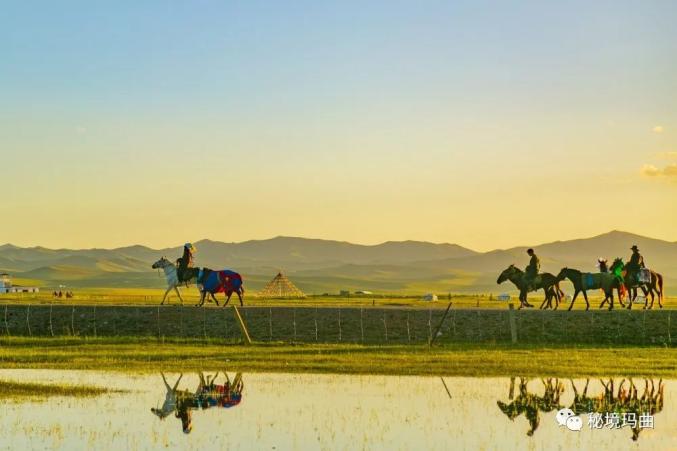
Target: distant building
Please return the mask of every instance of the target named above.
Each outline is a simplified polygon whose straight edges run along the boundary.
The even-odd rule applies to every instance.
[[[348,297],[350,296],[350,292],[347,290],[340,290],[339,295],[342,297]]]
[[[357,291],[356,290],[355,294],[360,295],[369,295],[374,294],[371,291],[361,290]]]
[[[13,293],[20,293],[24,292],[31,293],[35,293],[39,292],[39,287],[32,287],[13,285],[12,281],[12,277],[6,273],[2,273],[0,276],[0,294]]]
[[[426,294],[421,298],[425,301],[437,301],[438,299],[437,295],[430,293]]]
[[[508,301],[512,298],[511,297],[509,294],[506,294],[505,293],[497,296],[497,300],[502,301]]]

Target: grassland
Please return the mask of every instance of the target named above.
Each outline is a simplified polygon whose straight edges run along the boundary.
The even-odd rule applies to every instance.
[[[45,401],[49,398],[57,396],[76,397],[92,397],[112,392],[113,390],[101,387],[84,385],[48,384],[29,382],[23,382],[0,380],[0,400],[7,402],[15,402],[30,401],[34,402]]]
[[[536,376],[549,375],[563,377],[598,376],[624,376],[677,377],[677,350],[673,348],[639,347],[556,346],[452,344],[430,348],[423,345],[368,346],[353,344],[330,345],[318,344],[291,345],[277,344],[261,344],[253,346],[227,345],[214,341],[133,339],[129,338],[59,338],[5,338],[0,340],[0,367],[9,368],[97,369],[102,370],[145,372],[198,370],[207,368],[251,372],[295,372],[359,374],[439,375],[480,377],[499,376]]]

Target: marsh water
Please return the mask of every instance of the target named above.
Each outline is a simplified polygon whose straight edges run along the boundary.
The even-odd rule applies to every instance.
[[[564,449],[641,449],[662,450],[677,449],[677,380],[604,378],[567,380],[548,378],[475,378],[234,373],[210,371],[183,374],[180,381],[177,373],[132,375],[111,372],[34,370],[0,370],[0,381],[98,386],[124,391],[89,397],[38,397],[29,401],[9,398],[0,400],[0,449],[268,449],[272,450],[315,449]],[[654,425],[590,428],[588,411],[602,409],[618,412],[647,411]],[[569,406],[580,415],[583,426],[578,432],[557,424],[557,410]]]

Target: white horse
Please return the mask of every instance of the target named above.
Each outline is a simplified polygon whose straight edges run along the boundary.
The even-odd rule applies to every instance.
[[[161,259],[155,262],[152,266],[153,269],[161,268],[164,271],[167,282],[167,289],[164,294],[161,305],[163,305],[169,293],[172,289],[176,292],[183,306],[183,299],[177,287],[182,283],[179,282],[177,270],[176,265],[164,257],[161,258]]]
[[[151,408],[151,412],[153,413],[161,419],[164,419],[175,411],[177,407],[177,388],[184,374],[180,374],[173,388],[168,383],[164,374],[165,373],[161,373],[162,377],[166,390],[166,395],[165,400],[161,408]]]

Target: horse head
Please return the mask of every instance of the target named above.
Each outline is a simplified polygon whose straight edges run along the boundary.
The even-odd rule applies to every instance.
[[[517,269],[514,264],[512,264],[502,272],[499,276],[497,280],[497,284],[500,284],[507,280],[514,274]]]
[[[153,262],[152,268],[154,269],[161,268],[163,269],[168,266],[172,265],[172,263],[167,259],[163,256],[159,260],[154,263]]]
[[[558,280],[556,281],[561,281],[565,279],[567,272],[568,274],[569,269],[566,267],[565,267],[561,269],[556,278]]]

